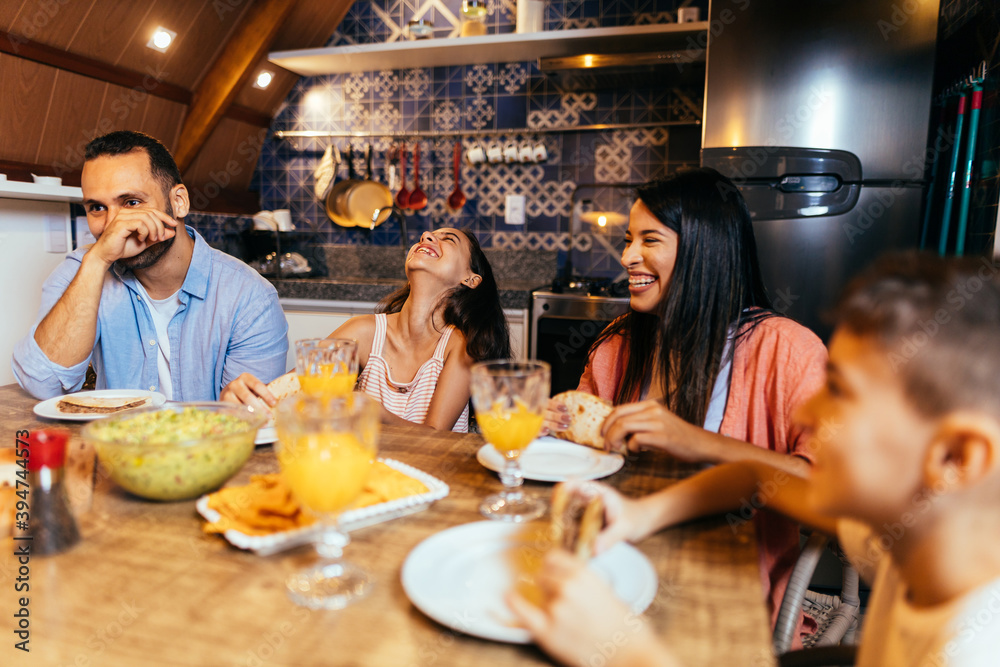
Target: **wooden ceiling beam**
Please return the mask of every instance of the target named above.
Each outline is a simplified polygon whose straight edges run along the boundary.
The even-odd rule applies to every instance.
[[[175,158],[182,172],[190,165],[239,92],[239,88],[250,76],[252,69],[269,49],[275,36],[295,5],[295,0],[258,0],[248,10],[246,16],[194,92],[194,97],[181,130]]]
[[[137,72],[105,63],[26,39],[18,35],[0,31],[0,52],[39,63],[115,85],[143,90],[149,94],[186,105],[190,104],[193,96],[192,92],[179,86],[160,80],[161,73],[150,67],[146,73]]]
[[[157,78],[162,74],[151,67],[145,74],[109,64],[39,43],[20,36],[0,30],[0,52],[87,77],[106,83],[142,91],[147,94],[189,106],[195,96],[191,91]],[[241,105],[231,105],[226,111],[225,116],[260,127],[269,127],[272,118],[266,114]]]

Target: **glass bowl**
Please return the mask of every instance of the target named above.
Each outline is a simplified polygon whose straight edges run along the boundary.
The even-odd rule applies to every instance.
[[[190,402],[134,410],[89,422],[81,432],[84,440],[94,445],[104,473],[120,486],[134,495],[153,500],[170,501],[194,498],[219,487],[240,469],[253,452],[256,432],[267,421],[265,416],[246,407],[222,402]]]

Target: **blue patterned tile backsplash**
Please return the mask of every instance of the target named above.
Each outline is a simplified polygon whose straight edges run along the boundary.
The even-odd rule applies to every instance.
[[[472,229],[483,247],[558,250],[563,264],[572,239],[574,270],[583,275],[615,277],[622,271],[617,261],[631,196],[628,191],[602,184],[643,182],[698,162],[703,85],[629,81],[619,88],[567,89],[531,62],[389,70],[301,78],[272,122],[271,131],[303,130],[364,133],[371,138],[268,139],[262,148],[252,187],[259,189],[263,209],[290,209],[296,229],[313,230],[324,244],[399,245],[401,227],[393,220],[373,229],[336,227],[314,193],[314,172],[328,144],[335,143],[346,158],[348,146],[353,144],[355,169],[364,174],[364,155],[369,144],[373,151],[373,179],[388,182],[391,150],[403,146],[408,153],[406,187],[414,188],[413,149],[417,140],[420,148],[420,184],[429,199],[426,208],[407,215],[408,241],[412,243],[422,231],[447,225]],[[461,0],[360,0],[354,4],[329,42],[331,46],[405,40],[407,21],[416,18],[432,19],[435,39],[459,35]],[[672,22],[679,6],[698,6],[705,17],[708,3],[677,0],[552,0],[546,3],[545,26],[550,30]],[[463,155],[476,146],[544,147],[545,159],[537,163],[460,164],[460,185],[468,200],[459,211],[450,210],[447,201],[455,186],[452,157],[458,141]],[[227,233],[251,223],[246,217],[194,215],[189,220],[220,244]],[[486,24],[491,34],[514,31],[514,0],[489,0]],[[506,196],[525,196],[525,225],[505,224]],[[550,130],[611,123],[628,127],[611,131]],[[407,140],[378,135],[411,131],[438,135]],[[592,214],[613,213],[601,227]],[[677,125],[649,128],[641,125],[667,122]],[[343,164],[338,177],[348,177]]]

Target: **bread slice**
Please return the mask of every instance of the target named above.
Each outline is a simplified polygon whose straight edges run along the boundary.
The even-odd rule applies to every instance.
[[[566,406],[570,419],[570,427],[563,431],[552,431],[553,436],[599,449],[604,449],[604,439],[601,433],[601,428],[605,420],[613,409],[613,405],[608,401],[586,392],[574,390],[560,393],[552,397]]]
[[[604,507],[602,497],[596,493],[589,494],[568,492],[564,485],[558,485],[553,491],[550,510],[550,516],[553,544],[564,548],[583,560],[588,560],[594,556],[594,543],[604,524]]]
[[[58,401],[57,408],[60,412],[71,414],[91,413],[98,414],[107,414],[144,406],[152,403],[152,397],[132,397],[104,398],[83,396],[83,397],[66,396]]]

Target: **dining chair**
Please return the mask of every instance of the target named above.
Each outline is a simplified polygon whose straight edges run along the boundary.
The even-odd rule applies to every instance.
[[[838,546],[830,543],[830,538],[820,533],[812,533],[807,540],[792,573],[783,598],[773,636],[774,653],[780,656],[788,652],[794,635],[798,628],[798,620],[808,596],[811,600],[819,601],[830,609],[829,613],[808,643],[810,647],[827,647],[839,645],[846,636],[850,641],[853,627],[860,617],[859,576]],[[821,556],[829,545],[842,563],[842,588],[839,596],[826,596],[807,590]]]
[[[852,645],[845,645],[841,646],[828,646],[816,647],[788,652],[779,656],[778,661],[779,667],[854,667],[856,660],[856,653],[857,647]]]

